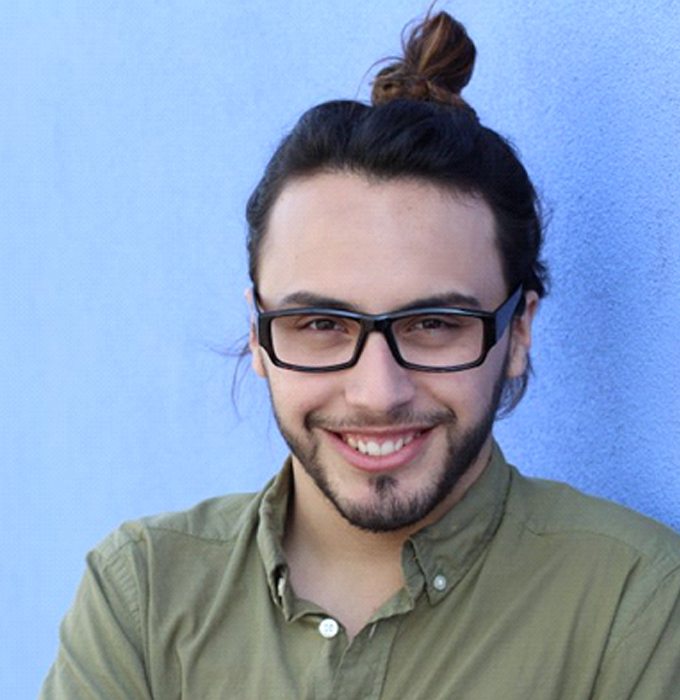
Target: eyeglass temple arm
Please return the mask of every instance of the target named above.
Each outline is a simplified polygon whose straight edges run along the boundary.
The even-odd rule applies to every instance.
[[[525,302],[525,298],[523,292],[523,287],[520,285],[515,291],[497,311],[495,315],[495,342],[499,341],[510,321],[515,315],[520,316],[524,312]]]

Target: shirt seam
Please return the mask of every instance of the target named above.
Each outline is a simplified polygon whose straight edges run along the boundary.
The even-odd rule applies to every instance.
[[[228,537],[226,536],[212,536],[193,533],[177,528],[154,525],[153,526],[145,525],[144,529],[150,532],[160,532],[171,533],[196,540],[218,544],[228,544],[238,540],[242,533],[240,532]]]
[[[144,638],[141,607],[137,599],[138,587],[135,583],[135,579],[126,563],[121,556],[126,549],[133,549],[139,542],[131,539],[123,543],[107,556],[97,555],[101,562],[100,573],[103,575],[108,573],[118,580],[120,585],[113,588],[120,591],[122,600],[133,624],[141,646],[145,647]]]
[[[205,542],[217,544],[228,544],[238,541],[242,533],[237,533],[229,537],[213,537],[189,532],[176,528],[154,525],[139,524],[138,522],[133,521],[123,525],[112,537],[118,534],[125,538],[124,542],[115,543],[109,540],[95,547],[93,551],[104,564],[114,557],[123,549],[131,544],[139,544],[146,539],[145,533],[169,533]]]
[[[586,528],[572,527],[555,530],[542,529],[532,525],[531,521],[522,518],[514,513],[506,511],[506,517],[513,520],[528,531],[538,537],[554,537],[574,535],[587,535],[591,537],[617,543],[625,547],[639,556],[647,559],[651,562],[655,562],[654,569],[662,569],[667,561],[671,566],[669,574],[680,568],[680,558],[672,552],[666,552],[659,554],[658,549],[651,548],[647,549],[640,547],[623,538],[596,530]]]

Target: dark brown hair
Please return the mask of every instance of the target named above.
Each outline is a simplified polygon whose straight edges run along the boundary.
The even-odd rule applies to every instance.
[[[481,124],[474,110],[460,95],[472,75],[476,50],[464,27],[444,11],[427,17],[403,37],[403,57],[381,69],[374,80],[371,105],[349,100],[327,101],[308,110],[276,149],[247,205],[249,273],[253,283],[257,282],[259,256],[270,213],[283,188],[292,180],[322,172],[352,172],[380,179],[417,178],[457,191],[481,196],[493,211],[507,292],[521,284],[525,291],[534,290],[541,298],[547,292],[547,269],[540,257],[543,235],[539,204],[534,187],[513,148],[503,137]],[[523,377],[507,384],[500,410],[506,414],[517,404],[526,389],[529,367]]]

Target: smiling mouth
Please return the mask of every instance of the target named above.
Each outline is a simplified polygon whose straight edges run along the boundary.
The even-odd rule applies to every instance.
[[[409,444],[424,431],[414,431],[399,436],[385,439],[378,439],[377,436],[362,436],[347,434],[341,434],[340,437],[345,443],[361,454],[371,456],[386,456],[397,452]]]

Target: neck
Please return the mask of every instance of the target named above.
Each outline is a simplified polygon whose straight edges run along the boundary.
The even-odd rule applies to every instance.
[[[384,532],[371,532],[352,525],[342,516],[331,502],[320,492],[307,474],[294,466],[294,488],[292,506],[289,511],[285,541],[286,550],[294,543],[301,545],[321,563],[325,560],[359,564],[364,560],[398,560],[403,543],[416,527]]]

